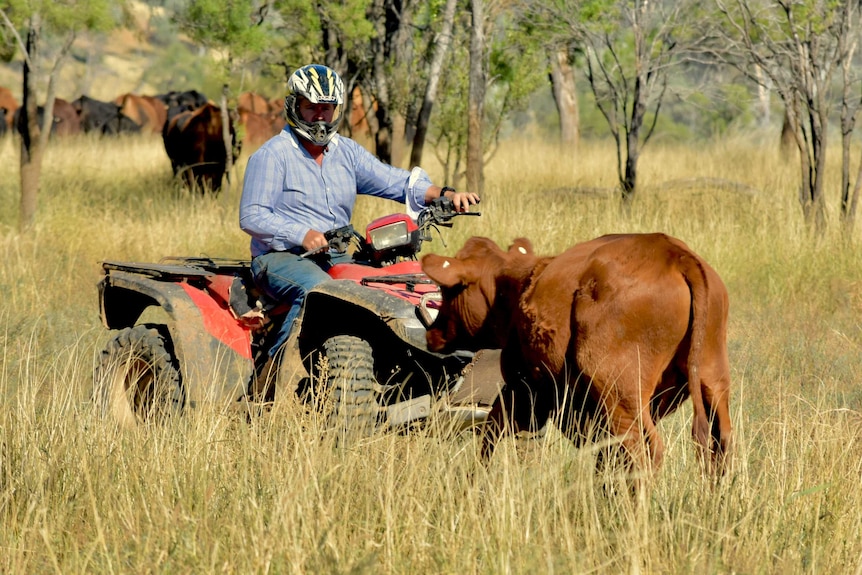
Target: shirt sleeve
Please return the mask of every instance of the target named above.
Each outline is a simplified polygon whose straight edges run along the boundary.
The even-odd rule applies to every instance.
[[[302,244],[302,240],[309,229],[307,225],[291,221],[278,214],[274,208],[277,204],[282,193],[286,166],[284,160],[280,158],[268,148],[261,148],[250,157],[246,168],[240,205],[239,220],[240,228],[252,236],[252,251],[254,255],[273,250],[286,250]]]
[[[408,213],[415,219],[416,215],[425,205],[424,201],[426,192],[432,183],[427,173],[419,166],[410,171],[395,167],[385,163],[356,143],[353,152],[356,156],[356,171],[358,192],[394,200],[406,204]]]

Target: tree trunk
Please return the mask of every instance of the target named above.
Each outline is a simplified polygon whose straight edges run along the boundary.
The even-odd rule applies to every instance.
[[[771,118],[770,101],[770,91],[768,87],[769,80],[768,76],[764,73],[761,66],[755,64],[754,68],[755,72],[755,76],[758,80],[757,84],[758,102],[757,108],[758,110],[758,123],[761,127],[765,128],[769,126]]]
[[[792,124],[788,115],[786,107],[785,110],[780,138],[779,149],[781,159],[786,162],[792,160],[792,156],[793,150],[797,148],[796,143],[796,137],[794,133]]]
[[[452,39],[452,31],[457,0],[446,0],[441,29],[437,37],[435,47],[430,66],[428,82],[420,111],[417,119],[416,128],[413,138],[410,160],[410,167],[421,165],[424,146],[431,115],[436,97],[443,65]]]
[[[31,17],[26,42],[26,56],[24,60],[22,96],[22,108],[17,127],[21,133],[20,176],[21,190],[19,210],[19,231],[23,233],[29,230],[34,223],[37,205],[43,147],[38,122],[35,82],[39,38],[41,23],[37,12]],[[53,111],[45,110],[46,120]]]
[[[468,110],[468,135],[466,161],[467,191],[481,195],[483,190],[483,121],[485,92],[486,88],[484,18],[484,0],[471,0],[472,22],[470,44],[469,95]]]
[[[231,175],[233,171],[233,157],[234,143],[232,140],[230,130],[230,113],[228,109],[228,99],[229,87],[227,84],[223,84],[220,102],[220,112],[222,124],[222,136],[226,154],[225,172],[226,176],[226,181],[225,185],[228,195],[230,192]]]
[[[377,121],[377,129],[374,134],[375,146],[375,153],[382,162],[390,163],[392,156],[392,135],[393,123],[389,112],[390,102],[389,88],[386,70],[386,14],[387,4],[386,0],[374,0],[370,10],[370,17],[377,35],[372,39],[373,53],[372,69],[374,97],[376,104],[375,117]]]
[[[848,42],[847,55],[842,64],[841,130],[842,148],[842,173],[840,214],[844,231],[847,237],[851,237],[854,225],[855,211],[851,211],[851,205],[855,202],[851,195],[850,185],[851,143],[858,110],[858,104],[852,102],[851,87],[853,83],[852,73],[853,57],[857,44],[855,35],[853,40]],[[858,181],[853,191],[854,195],[858,193]]]
[[[579,113],[574,70],[568,58],[568,52],[564,47],[553,51],[550,55],[551,72],[550,76],[553,94],[560,120],[560,142],[569,150],[576,152],[579,146]]]
[[[626,131],[626,157],[624,178],[622,184],[622,200],[627,203],[632,199],[636,191],[637,181],[637,167],[639,156],[639,146],[640,130],[642,126],[646,108],[644,89],[644,81],[639,75],[635,80],[630,123]]]

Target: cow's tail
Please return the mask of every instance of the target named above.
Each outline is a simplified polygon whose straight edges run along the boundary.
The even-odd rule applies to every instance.
[[[689,393],[692,401],[694,412],[692,427],[693,439],[707,450],[711,449],[711,440],[710,425],[703,396],[702,383],[700,372],[701,361],[706,341],[709,312],[709,295],[708,276],[701,261],[696,257],[687,253],[683,258],[684,263],[682,272],[691,294],[691,332],[689,352],[687,360],[688,382]]]

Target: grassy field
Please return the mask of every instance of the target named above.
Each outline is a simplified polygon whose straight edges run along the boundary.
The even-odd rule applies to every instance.
[[[610,194],[614,185],[613,150],[593,143],[571,157],[541,142],[510,142],[487,168],[482,217],[466,220],[429,248],[453,253],[470,235],[486,235],[506,246],[514,237],[529,236],[539,253],[555,253],[576,242],[609,232],[662,231],[682,238],[723,276],[731,297],[729,340],[733,381],[734,460],[731,470],[716,488],[701,478],[690,437],[688,406],[659,425],[668,450],[652,490],[639,499],[606,493],[593,469],[594,448],[574,449],[553,432],[538,440],[508,440],[486,468],[480,464],[472,436],[443,437],[433,429],[402,435],[380,435],[347,448],[337,447],[314,417],[288,404],[279,405],[271,417],[250,424],[233,416],[203,411],[162,425],[122,432],[98,416],[88,400],[95,358],[110,336],[100,324],[96,288],[102,259],[153,261],[167,255],[247,256],[247,238],[236,226],[241,176],[217,198],[191,196],[171,182],[170,166],[158,139],[58,141],[46,155],[37,226],[26,237],[16,234],[18,196],[17,149],[9,138],[0,141],[0,291],[0,573],[646,573],[862,573],[862,257],[859,234],[849,243],[837,231],[836,197],[830,196],[831,231],[815,240],[800,221],[795,168],[779,163],[775,152],[742,140],[694,147],[649,147],[642,156],[639,200],[624,214]],[[356,224],[389,212],[390,206],[372,200],[358,202]]]

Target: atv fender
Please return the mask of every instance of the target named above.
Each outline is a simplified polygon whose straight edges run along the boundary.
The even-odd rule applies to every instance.
[[[225,404],[235,401],[243,395],[252,370],[249,334],[233,319],[233,324],[217,315],[223,313],[230,317],[230,310],[223,310],[202,291],[189,284],[158,281],[143,275],[112,269],[99,283],[100,313],[103,325],[109,329],[120,329],[135,325],[146,308],[156,305],[166,312],[173,351],[178,362],[188,408],[207,402]]]
[[[337,330],[343,331],[345,327],[361,336],[366,332],[386,329],[411,347],[426,351],[426,329],[419,319],[416,306],[408,301],[381,290],[367,287],[350,280],[331,280],[319,284],[307,294],[305,304],[303,339],[324,339]]]

